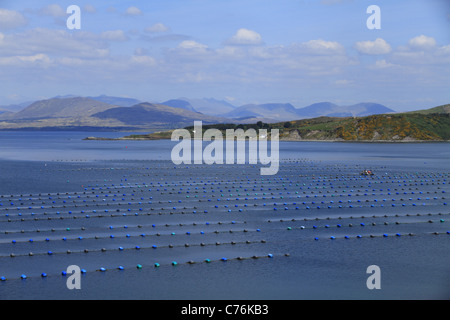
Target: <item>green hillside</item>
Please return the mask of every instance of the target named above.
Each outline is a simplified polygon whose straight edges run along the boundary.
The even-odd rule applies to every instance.
[[[431,109],[405,113],[373,115],[364,117],[322,117],[292,121],[267,124],[260,121],[255,124],[225,124],[203,125],[203,131],[212,128],[222,130],[225,136],[225,129],[236,129],[241,128],[245,130],[250,128],[257,129],[280,129],[280,140],[297,141],[313,141],[317,140],[324,141],[403,141],[443,141],[450,140],[450,121],[449,104]],[[170,138],[171,131],[148,135],[136,136],[127,138],[138,138],[161,139]],[[194,127],[187,127],[189,131]]]
[[[408,112],[408,114],[413,113],[427,114],[438,113],[450,113],[450,104],[445,104],[447,105],[443,105],[439,106],[429,109],[414,111]]]

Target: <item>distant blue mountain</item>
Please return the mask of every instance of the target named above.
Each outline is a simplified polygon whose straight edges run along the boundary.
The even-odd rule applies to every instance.
[[[176,108],[179,108],[195,112],[197,112],[195,109],[188,101],[180,99],[173,99],[166,101],[161,103],[161,104]]]
[[[297,115],[303,118],[313,118],[322,116],[337,117],[349,117],[354,116],[359,117],[378,114],[391,113],[395,111],[383,105],[375,103],[360,103],[348,106],[340,106],[333,103],[327,102],[319,102],[303,108],[297,109]]]
[[[236,119],[246,117],[262,118],[271,119],[275,121],[287,121],[318,117],[322,116],[337,117],[365,116],[377,114],[390,113],[395,111],[380,104],[374,103],[360,103],[349,106],[342,106],[329,102],[318,102],[303,108],[296,108],[292,105],[288,103],[253,104],[250,104],[239,107],[232,111],[224,114],[222,116]]]
[[[137,104],[141,103],[142,101],[133,98],[117,97],[113,96],[99,95],[101,96],[93,97],[88,97],[88,98],[113,105],[119,106],[122,107],[130,107]]]

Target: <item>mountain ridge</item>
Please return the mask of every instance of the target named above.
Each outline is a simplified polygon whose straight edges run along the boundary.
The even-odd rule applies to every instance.
[[[267,129],[270,137],[271,130],[279,129],[279,139],[283,141],[315,141],[360,142],[450,142],[450,105],[444,105],[438,107],[411,112],[373,115],[362,117],[321,117],[276,123],[236,124],[203,125],[201,130],[205,131],[211,128],[221,130],[223,135],[229,129],[241,129],[245,130],[252,129]],[[131,139],[145,140],[164,139],[170,139],[172,131],[167,131],[143,135],[137,135],[121,138],[126,140]],[[192,132],[193,126],[184,128]]]
[[[339,106],[331,102],[319,102],[303,108],[297,108],[290,103],[277,103],[249,104],[237,107],[224,100],[218,100],[213,98],[193,99],[182,98],[168,100],[161,103],[142,102],[137,99],[102,95],[98,96],[83,97],[72,95],[65,95],[33,102],[19,111],[13,112],[4,110],[0,111],[0,130],[14,129],[15,130],[36,128],[41,130],[46,127],[51,128],[74,128],[78,127],[82,130],[87,127],[101,129],[107,127],[128,129],[133,126],[137,130],[145,130],[149,128],[164,128],[169,129],[191,124],[196,120],[201,120],[207,124],[214,123],[227,123],[242,124],[259,122],[274,123],[281,121],[290,121],[321,116],[337,116],[341,117],[393,112],[393,110],[380,104],[372,103],[360,103],[347,107]]]

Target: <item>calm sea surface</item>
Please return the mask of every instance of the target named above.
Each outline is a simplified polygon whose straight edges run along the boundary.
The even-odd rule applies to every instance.
[[[450,145],[446,143],[382,143],[280,142],[280,171],[274,176],[260,176],[261,164],[223,165],[174,165],[169,158],[175,141],[82,141],[86,136],[121,137],[123,133],[39,132],[0,132],[0,278],[0,299],[339,299],[450,299],[450,252],[449,201]],[[62,274],[69,265],[77,265],[85,272],[81,276],[81,290],[69,290],[66,285],[68,276]],[[366,284],[368,278],[367,267],[379,265],[381,289],[369,290]],[[363,169],[372,169],[376,175],[369,177],[359,175]]]

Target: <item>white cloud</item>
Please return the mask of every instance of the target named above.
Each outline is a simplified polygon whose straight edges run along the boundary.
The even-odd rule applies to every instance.
[[[97,12],[96,8],[92,5],[90,4],[86,4],[83,9],[86,12],[91,13],[95,13]]]
[[[82,31],[75,33],[71,33],[65,30],[54,30],[42,28],[36,28],[12,35],[5,35],[2,41],[2,49],[0,52],[0,56],[28,56],[43,53],[54,56],[80,57],[89,58],[102,58],[109,54],[108,43],[102,36],[87,32]],[[113,35],[105,35],[110,37]]]
[[[374,41],[366,41],[356,42],[355,47],[359,52],[363,54],[373,55],[386,54],[392,51],[392,48],[384,39],[378,38]]]
[[[341,44],[337,43],[339,42],[325,41],[321,39],[317,39],[319,40],[311,40],[302,44],[303,47],[307,49],[310,53],[317,54],[333,54],[339,52],[343,53],[344,52],[344,48]]]
[[[56,18],[60,17],[64,17],[67,16],[66,12],[60,5],[56,4],[51,4],[41,9],[40,13],[44,15],[48,15]]]
[[[127,15],[133,16],[140,15],[142,14],[142,11],[138,8],[134,6],[132,6],[128,8],[127,9],[125,12],[126,16]]]
[[[376,61],[374,66],[371,67],[374,69],[384,69],[389,68],[394,66],[394,64],[388,62],[384,59],[380,60],[378,60]]]
[[[106,31],[101,33],[100,37],[105,40],[114,41],[124,41],[128,40],[128,38],[125,34],[123,30],[112,30],[110,31]]]
[[[236,34],[231,37],[227,42],[227,44],[236,45],[258,45],[262,44],[262,38],[260,34],[254,31],[248,29],[242,28],[236,32]]]
[[[178,47],[182,49],[195,50],[199,51],[203,51],[207,49],[208,47],[205,45],[192,40],[186,40],[182,42],[181,42]]]
[[[436,41],[434,38],[425,36],[426,35],[421,35],[410,39],[408,43],[410,47],[420,49],[430,49],[435,47],[436,45]]]
[[[24,16],[20,13],[19,12],[6,9],[0,8],[0,30],[5,30],[12,29],[23,26],[27,23],[27,21]]]
[[[135,55],[131,57],[131,62],[135,64],[146,66],[154,66],[156,65],[156,61],[153,57],[146,55]]]
[[[39,63],[43,65],[48,65],[51,61],[51,59],[45,54],[39,54],[27,56],[20,56],[4,57],[0,57],[0,65],[4,65],[9,67],[20,66],[26,66],[34,64]]]
[[[170,28],[167,26],[161,23],[157,23],[151,26],[146,28],[144,31],[150,33],[161,33],[170,31]]]
[[[450,45],[445,45],[447,46],[440,47],[437,52],[437,54],[442,55],[450,55]]]

